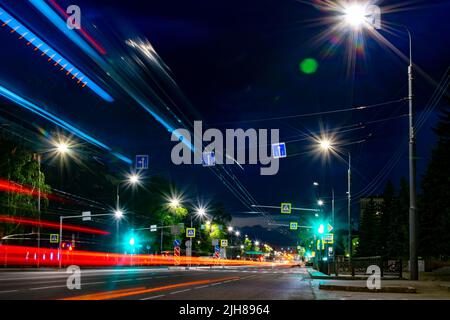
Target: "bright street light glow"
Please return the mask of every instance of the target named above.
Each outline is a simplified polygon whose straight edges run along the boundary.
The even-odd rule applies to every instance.
[[[321,224],[318,229],[318,233],[321,234],[325,233],[324,232],[324,226],[325,225]]]
[[[181,202],[178,198],[172,198],[169,203],[170,207],[174,208],[178,208],[180,206]]]
[[[324,201],[322,200],[318,200],[318,202],[317,202],[319,206],[320,206],[324,205]]]
[[[129,242],[130,246],[134,246],[135,244],[135,238],[133,237],[131,238],[130,238]]]
[[[206,216],[207,212],[206,214],[206,209],[204,208],[198,208],[196,212],[197,215],[201,217],[202,217]]]
[[[354,28],[358,28],[366,22],[367,20],[366,6],[359,4],[352,4],[345,8],[344,15],[345,22]]]
[[[240,236],[240,232],[238,231],[236,231],[235,234],[237,237]]]
[[[319,145],[320,143],[320,148],[325,151],[327,151],[331,148],[331,144],[330,140],[326,139],[322,139],[321,141],[320,139]]]
[[[315,186],[319,186],[319,183],[317,182],[313,182],[314,187]]]
[[[229,226],[227,230],[229,231],[227,232],[232,232],[233,231],[233,227],[231,226]]]
[[[140,182],[140,178],[139,175],[135,174],[131,174],[128,178],[128,181],[132,184],[134,185],[139,183]]]
[[[69,151],[69,147],[68,144],[63,142],[59,142],[57,146],[57,151],[61,154],[65,154]]]
[[[260,242],[259,244],[259,241],[255,241],[254,245],[255,243],[255,246],[259,246]]]
[[[114,211],[114,215],[116,219],[121,219],[123,216],[123,211],[119,209],[117,209]]]

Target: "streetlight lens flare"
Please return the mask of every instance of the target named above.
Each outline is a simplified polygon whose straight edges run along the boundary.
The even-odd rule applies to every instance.
[[[114,215],[116,219],[120,220],[123,216],[123,211],[119,209],[118,209],[114,211]]]
[[[323,139],[321,140],[320,140],[319,144],[321,149],[325,151],[327,151],[331,149],[331,141],[327,139]]]
[[[346,23],[354,28],[358,28],[360,27],[367,21],[366,6],[365,6],[358,4],[352,4],[350,5],[344,9],[344,18]]]
[[[134,185],[139,183],[140,181],[140,176],[136,174],[131,174],[128,178],[129,182]]]

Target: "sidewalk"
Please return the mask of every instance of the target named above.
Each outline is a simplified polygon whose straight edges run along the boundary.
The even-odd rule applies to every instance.
[[[369,289],[366,284],[367,276],[352,277],[346,276],[329,276],[309,267],[307,270],[312,279],[318,279],[318,288],[321,290],[371,293],[408,294],[405,296],[430,297],[438,299],[450,299],[450,282],[446,281],[413,281],[402,279],[397,279],[381,278],[381,287],[379,290],[375,289]]]

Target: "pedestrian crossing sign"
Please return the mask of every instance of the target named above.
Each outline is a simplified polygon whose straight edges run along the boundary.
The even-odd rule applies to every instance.
[[[298,228],[298,223],[296,222],[290,222],[290,230],[297,230]]]
[[[195,236],[195,228],[186,228],[186,237],[190,238],[194,238]]]
[[[291,214],[292,209],[291,204],[292,203],[281,203],[281,213],[284,214]]]

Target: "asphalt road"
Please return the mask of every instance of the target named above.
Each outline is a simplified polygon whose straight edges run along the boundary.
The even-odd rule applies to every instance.
[[[319,280],[311,279],[306,268],[300,267],[263,267],[204,267],[187,270],[183,268],[165,268],[114,269],[81,269],[81,289],[70,289],[66,286],[69,275],[64,271],[49,270],[45,271],[27,270],[0,270],[0,300],[51,300],[55,299],[100,300],[126,299],[137,300],[247,300],[251,301],[264,300],[352,300],[405,299],[449,299],[447,290],[437,288],[429,282],[424,282],[419,289],[419,294],[402,294],[368,293],[319,290]]]
[[[0,271],[0,300],[14,299],[76,299],[99,300],[122,299],[169,299],[182,300],[186,299],[199,300],[228,300],[232,299],[249,300],[277,299],[281,300],[292,299],[315,299],[311,281],[305,268],[295,267],[291,268],[219,267],[210,268],[206,267],[188,270],[176,268],[120,269],[115,270],[107,269],[89,269],[81,270],[81,289],[69,290],[67,286],[68,275],[63,271]]]

